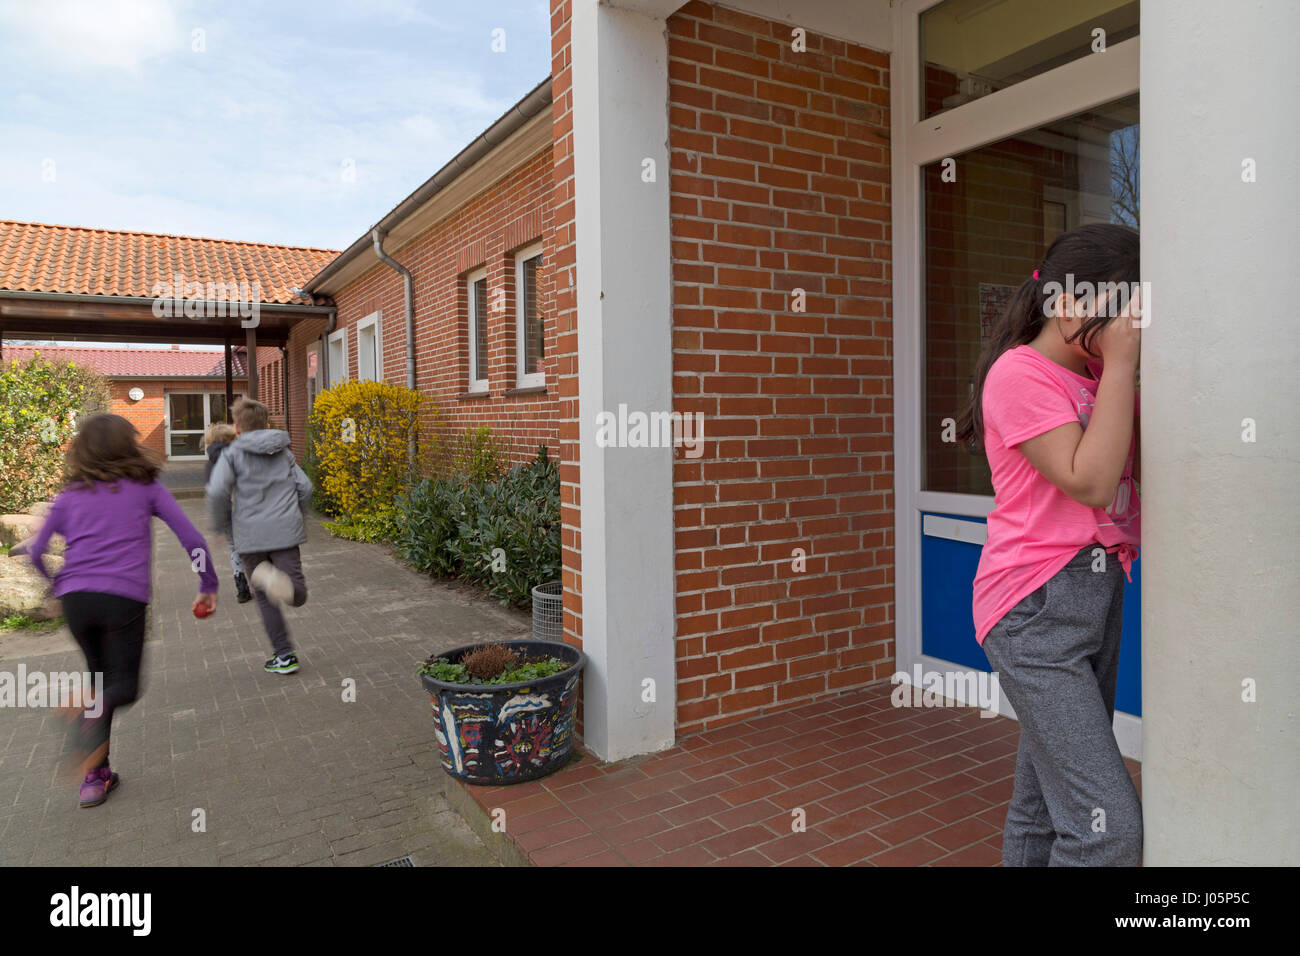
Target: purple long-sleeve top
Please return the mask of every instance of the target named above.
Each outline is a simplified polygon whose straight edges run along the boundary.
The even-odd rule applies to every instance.
[[[217,575],[206,541],[164,486],[157,482],[144,483],[124,479],[114,483],[97,482],[92,489],[80,484],[67,488],[57,496],[29,549],[31,560],[43,576],[52,581],[54,596],[83,591],[114,594],[147,603],[150,598],[151,544],[151,518],[160,517],[176,535],[200,575],[199,593],[217,593]],[[42,559],[51,534],[60,533],[66,541],[65,561],[61,570],[52,577]]]

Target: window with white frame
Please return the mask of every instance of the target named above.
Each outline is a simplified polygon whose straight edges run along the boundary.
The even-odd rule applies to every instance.
[[[489,389],[487,320],[488,314],[486,269],[481,269],[468,275],[466,281],[468,306],[469,392],[485,392]]]
[[[383,366],[382,362],[380,312],[375,312],[360,320],[356,327],[358,367],[358,380],[383,381]]]
[[[538,243],[517,252],[515,281],[516,297],[516,387],[533,387],[546,385],[543,367],[545,332],[538,285],[542,260],[542,244]]]
[[[347,380],[349,376],[347,338],[347,329],[340,329],[328,336],[327,343],[328,352],[327,379],[327,387],[331,387]]]

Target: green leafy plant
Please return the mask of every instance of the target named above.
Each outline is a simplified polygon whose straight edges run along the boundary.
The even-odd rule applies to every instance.
[[[551,656],[544,658],[532,658],[489,679],[472,676],[464,663],[450,661],[445,658],[433,658],[421,663],[416,673],[447,683],[489,686],[534,681],[560,673],[570,668],[571,664],[558,657]]]
[[[478,483],[490,481],[501,473],[501,456],[497,443],[488,425],[466,427],[464,432],[452,440],[450,456],[450,476],[469,482]]]
[[[12,614],[0,619],[0,631],[28,631],[43,632],[55,630],[63,626],[65,620],[61,617],[46,619],[37,619],[21,614]]]
[[[399,531],[397,510],[395,506],[381,506],[372,511],[331,521],[323,521],[323,527],[333,535],[349,540],[364,542],[385,542],[394,540]]]
[[[90,369],[70,362],[49,362],[38,354],[22,364],[15,360],[0,364],[0,513],[23,513],[32,503],[48,499],[61,487],[64,449],[75,433],[76,419],[109,410],[111,402],[108,381]]]
[[[533,586],[558,579],[561,571],[560,530],[560,486],[558,470],[543,445],[532,463],[513,467],[494,481],[426,479],[397,500],[399,530],[394,539],[404,560],[420,571],[440,575],[456,575],[483,588],[505,606],[528,607]]]
[[[455,575],[458,566],[455,557],[447,548],[447,543],[458,534],[458,519],[461,513],[460,495],[463,489],[459,483],[448,479],[425,479],[397,498],[397,530],[394,540],[402,559],[421,572],[441,576]]]

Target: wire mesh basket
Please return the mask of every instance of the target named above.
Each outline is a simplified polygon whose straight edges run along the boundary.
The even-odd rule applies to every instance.
[[[532,587],[532,607],[533,639],[563,643],[563,623],[562,582],[551,582]]]

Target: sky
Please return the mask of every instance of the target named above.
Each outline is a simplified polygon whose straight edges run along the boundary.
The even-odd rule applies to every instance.
[[[439,0],[316,0],[0,0],[0,218],[343,250],[549,74],[550,44],[547,0],[484,0],[468,3]]]

